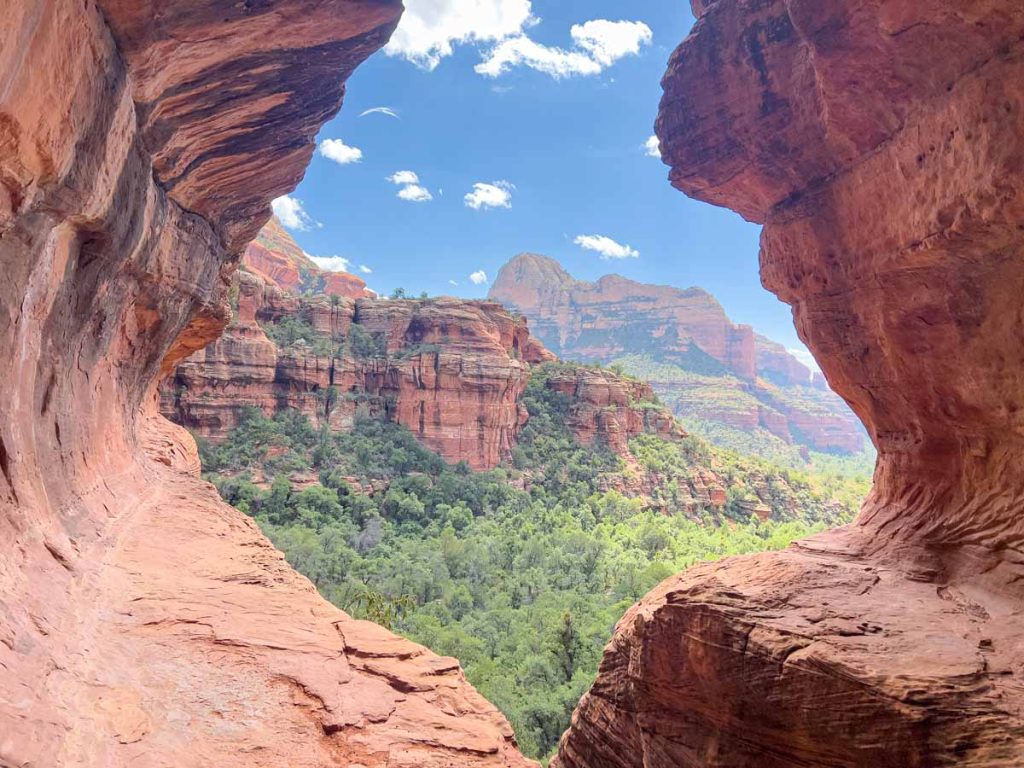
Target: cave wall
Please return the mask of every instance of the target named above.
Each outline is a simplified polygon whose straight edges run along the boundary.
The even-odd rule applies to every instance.
[[[732,209],[764,227],[761,243],[761,281],[792,307],[797,329],[831,383],[862,419],[880,453],[872,491],[857,522],[785,550],[695,568],[662,584],[624,617],[608,647],[597,683],[582,702],[560,747],[559,766],[1009,766],[1021,763],[1024,741],[1021,634],[1024,474],[1021,467],[1024,345],[1024,7],[1009,0],[954,2],[930,0],[696,0],[697,24],[670,59],[656,128],[673,185],[692,197]]]
[[[312,584],[292,571],[250,521],[224,504],[199,476],[192,439],[156,414],[156,381],[178,361],[217,336],[228,320],[227,287],[241,250],[269,216],[269,200],[296,185],[313,150],[316,131],[339,109],[348,73],[387,40],[402,10],[398,0],[177,1],[101,0],[5,0],[0,3],[0,358],[5,374],[0,380],[0,766],[358,765],[373,766],[524,765],[505,719],[467,685],[458,664],[345,615],[319,598]]]

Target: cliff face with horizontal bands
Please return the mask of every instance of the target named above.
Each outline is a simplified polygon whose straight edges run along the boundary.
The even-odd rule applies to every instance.
[[[244,248],[268,216],[268,202],[299,182],[319,127],[338,110],[348,73],[387,40],[397,21],[401,4],[385,0],[275,3],[30,0],[4,4],[0,40],[0,356],[5,372],[0,389],[0,764],[116,767],[121,765],[376,766],[524,765],[504,718],[468,686],[457,664],[334,609],[288,566],[248,519],[223,503],[197,476],[196,448],[185,432],[157,416],[155,385],[177,362],[216,337],[228,321],[228,279]]]
[[[592,283],[576,280],[555,260],[534,254],[519,254],[500,270],[489,296],[526,315],[535,334],[545,345],[566,359],[607,363],[622,360],[630,373],[651,381],[659,394],[676,415],[753,434],[762,429],[787,444],[796,444],[822,451],[856,453],[864,449],[864,433],[849,407],[829,390],[812,390],[812,372],[782,346],[754,332],[750,326],[733,324],[715,298],[701,288],[679,289],[675,287],[640,283],[612,274]]]
[[[220,339],[183,362],[163,387],[162,410],[168,417],[207,438],[222,439],[237,424],[245,407],[255,407],[269,415],[291,408],[336,431],[350,430],[358,412],[384,416],[406,427],[450,462],[466,461],[475,469],[491,468],[507,457],[526,415],[519,402],[530,373],[530,365],[553,357],[530,337],[524,322],[515,320],[496,303],[442,299],[432,301],[308,298],[282,293],[254,276],[240,273],[237,317]],[[299,332],[284,333],[298,319]],[[277,344],[267,336],[264,327],[277,337]]]
[[[381,416],[407,427],[425,444],[453,464],[465,460],[473,470],[491,469],[508,458],[529,415],[521,401],[533,366],[556,358],[529,334],[525,319],[515,318],[496,302],[442,298],[427,300],[345,299],[284,293],[255,275],[241,272],[236,276],[237,296],[234,319],[217,341],[182,362],[161,388],[161,410],[168,418],[215,442],[222,439],[237,425],[246,408],[254,407],[269,415],[291,408],[336,431],[350,431],[358,415]],[[653,405],[650,386],[604,371],[576,367],[549,378],[549,386],[573,399],[570,427],[583,442],[604,444],[623,457],[629,455],[628,439],[644,433],[673,437],[683,434],[667,410]]]
[[[668,286],[643,285],[616,275],[608,275],[593,283],[576,280],[553,259],[535,254],[520,254],[503,267],[490,290],[490,298],[500,301],[529,317],[537,337],[558,355],[589,361],[609,362],[626,353],[638,352],[653,344],[664,354],[684,358],[696,352],[707,355],[746,380],[756,377],[756,353],[753,329],[749,326],[732,324],[714,297],[699,288],[682,290]]]
[[[1006,766],[1018,764],[1024,751],[1024,690],[1020,687],[1024,551],[1022,439],[1024,242],[1024,8],[1003,0],[979,3],[786,0],[719,0],[693,4],[701,19],[670,61],[657,128],[673,184],[688,195],[729,207],[764,225],[761,259],[763,283],[792,305],[798,329],[835,389],[853,405],[880,452],[874,487],[857,522],[780,552],[701,566],[664,583],[623,618],[605,655],[598,681],[582,702],[560,747],[560,766]]]
[[[301,249],[276,217],[272,217],[245,250],[242,260],[243,268],[262,277],[265,282],[286,292],[322,294],[353,298],[371,297],[375,294],[367,288],[364,280],[348,272],[323,270]]]

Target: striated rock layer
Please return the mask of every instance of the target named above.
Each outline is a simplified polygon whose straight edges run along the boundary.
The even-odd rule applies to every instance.
[[[280,292],[253,275],[240,273],[237,318],[220,339],[183,362],[163,387],[162,410],[168,417],[207,438],[222,439],[235,427],[246,407],[255,407],[270,415],[285,409],[294,409],[338,431],[350,430],[359,411],[384,416],[410,429],[428,446],[453,463],[465,460],[474,469],[490,469],[507,457],[527,416],[519,400],[529,378],[531,364],[554,358],[530,337],[524,321],[514,319],[497,303],[443,298],[429,301],[401,300],[302,298]],[[263,327],[298,318],[313,331],[308,339],[278,344],[268,338]]]
[[[161,412],[209,440],[222,440],[238,423],[246,408],[255,407],[269,415],[291,408],[336,431],[349,431],[360,413],[385,417],[408,428],[426,445],[452,463],[464,461],[473,469],[491,469],[508,458],[529,415],[521,400],[535,365],[556,359],[530,335],[525,319],[514,317],[496,302],[443,298],[424,300],[333,299],[285,294],[253,274],[237,274],[237,307],[233,321],[217,341],[182,362],[161,389]],[[630,439],[645,432],[673,439],[684,434],[667,410],[655,404],[651,386],[604,370],[568,366],[545,378],[547,386],[570,397],[569,427],[584,443],[601,443],[626,458]],[[284,339],[277,329],[297,320],[309,338]],[[266,330],[280,338],[272,342]]]
[[[397,0],[260,1],[26,0],[4,3],[0,28],[0,358],[6,374],[0,381],[0,764],[7,766],[381,766],[524,765],[505,720],[467,685],[456,663],[340,613],[289,568],[250,522],[199,480],[195,446],[183,431],[156,415],[155,382],[181,359],[213,339],[228,321],[227,282],[243,248],[267,218],[269,200],[294,186],[311,154],[316,131],[339,107],[346,75],[387,40],[401,10]]]
[[[696,353],[709,356],[745,380],[756,377],[756,353],[754,333],[750,326],[733,324],[713,296],[698,287],[682,290],[669,286],[643,285],[617,275],[606,275],[594,284],[576,280],[553,259],[535,254],[520,254],[502,268],[489,293],[490,297],[518,310],[530,318],[538,338],[556,354],[590,361],[609,362],[624,354],[640,352],[653,345],[665,354],[686,358]]]
[[[864,450],[865,434],[848,406],[830,391],[812,389],[812,372],[779,344],[753,332],[750,326],[733,324],[715,298],[702,289],[643,284],[612,274],[592,283],[576,280],[555,260],[534,254],[520,254],[502,267],[489,295],[528,317],[534,332],[545,345],[566,359],[610,363],[624,356],[655,363],[633,372],[649,380],[677,416],[726,426],[750,433],[762,428],[789,444],[796,442],[819,451],[854,453]]]
[[[325,294],[353,298],[371,297],[375,295],[358,276],[345,272],[324,271],[303,251],[284,228],[276,217],[272,217],[260,231],[256,239],[246,247],[242,260],[242,267],[262,277],[266,282],[287,292]]]
[[[961,4],[935,0],[721,0],[693,3],[701,19],[670,62],[657,129],[675,187],[764,223],[761,258],[763,283],[792,305],[797,328],[834,387],[860,415],[880,453],[874,486],[857,523],[798,544],[789,550],[702,566],[664,583],[624,617],[605,656],[598,681],[582,702],[560,747],[559,766],[582,766],[1017,766],[1024,758],[1024,518],[1019,514],[1024,500],[1024,317],[1020,298],[1024,288],[1024,6],[1008,0]]]
[[[657,403],[651,384],[637,380],[624,378],[608,370],[591,369],[575,366],[568,369],[557,371],[547,377],[546,386],[552,390],[568,396],[571,405],[566,424],[584,445],[599,443],[605,445],[621,457],[630,457],[629,440],[641,434],[653,434],[668,439],[684,437],[686,432],[677,424],[668,411]]]

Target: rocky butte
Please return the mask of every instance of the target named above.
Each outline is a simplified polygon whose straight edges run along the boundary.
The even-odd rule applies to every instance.
[[[673,185],[690,196],[730,208],[763,225],[761,272],[764,284],[792,306],[797,328],[832,384],[862,418],[880,454],[874,485],[857,522],[777,553],[732,559],[692,569],[663,583],[621,619],[593,689],[584,697],[561,744],[557,763],[564,768],[694,766],[1016,766],[1024,755],[1024,620],[1024,469],[1024,326],[1020,298],[1024,293],[1024,6],[1017,2],[952,3],[936,0],[719,0],[693,2],[699,21],[669,62],[657,128]]]
[[[848,406],[781,345],[755,332],[750,326],[734,324],[714,296],[700,288],[681,289],[665,285],[644,284],[616,275],[607,275],[592,283],[575,279],[555,259],[525,252],[503,265],[488,295],[527,317],[536,336],[550,349],[565,359],[623,365],[627,371],[652,382],[659,395],[676,414],[748,434],[763,432],[779,441],[821,451],[853,454],[864,450],[864,431]]]
[[[526,322],[492,301],[469,301],[452,298],[387,300],[324,295],[323,284],[344,285],[350,274],[329,272],[314,286],[287,278],[305,268],[308,258],[273,218],[246,251],[232,285],[232,320],[220,338],[180,363],[161,388],[161,411],[171,420],[214,442],[225,439],[248,407],[255,407],[270,416],[290,408],[335,431],[350,431],[359,412],[383,416],[410,429],[423,443],[451,463],[466,462],[473,470],[492,469],[508,457],[528,416],[521,399],[534,366],[556,358],[530,335]],[[583,442],[607,445],[622,457],[629,456],[628,439],[645,432],[675,437],[683,433],[666,410],[649,406],[655,397],[649,385],[602,370],[573,367],[547,379],[550,386],[571,397],[571,428]],[[266,282],[267,264],[275,264],[276,282]]]
[[[390,37],[402,9],[398,0],[285,0],[273,3],[212,0],[24,0],[4,3],[0,28],[0,358],[6,375],[0,381],[0,764],[7,766],[391,766],[525,766],[506,720],[467,684],[457,663],[342,613],[319,597],[309,582],[291,570],[249,519],[224,503],[199,477],[195,445],[185,432],[157,415],[157,381],[185,357],[213,340],[229,321],[228,281],[245,247],[269,216],[268,201],[294,187],[313,151],[314,135],[339,108],[347,75]]]
[[[321,294],[352,298],[374,297],[374,293],[368,290],[364,280],[348,272],[323,270],[304,252],[287,232],[275,215],[270,219],[260,231],[255,240],[248,245],[243,255],[242,264],[246,270],[259,276],[268,284],[287,292],[306,294]]]

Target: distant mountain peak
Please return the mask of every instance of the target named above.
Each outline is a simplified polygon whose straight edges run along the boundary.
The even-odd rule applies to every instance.
[[[754,335],[751,327],[733,324],[713,295],[699,288],[680,289],[672,286],[644,284],[617,274],[606,275],[594,282],[576,280],[556,259],[536,254],[520,254],[501,268],[488,296],[526,314],[536,334],[550,348],[572,358],[608,362],[624,354],[636,352],[659,352],[685,358],[695,346],[744,379],[753,380],[756,376]]]
[[[641,283],[614,273],[592,282],[577,280],[555,260],[538,254],[519,254],[501,269],[488,295],[525,315],[536,338],[564,359],[608,364],[631,357],[681,372],[684,383],[674,380],[663,382],[667,399],[688,403],[684,412],[701,415],[705,420],[748,431],[766,430],[786,443],[799,439],[816,448],[857,451],[863,440],[855,419],[843,403],[829,393],[811,392],[812,373],[782,345],[755,333],[752,326],[734,323],[714,296],[703,289]],[[702,389],[694,384],[693,375],[711,382]],[[772,392],[778,386],[789,392],[788,400]]]
[[[276,217],[271,217],[245,251],[242,264],[245,269],[261,277],[264,281],[290,293],[311,295],[323,294],[354,298],[374,296],[361,278],[347,272],[322,270],[299,246]]]

